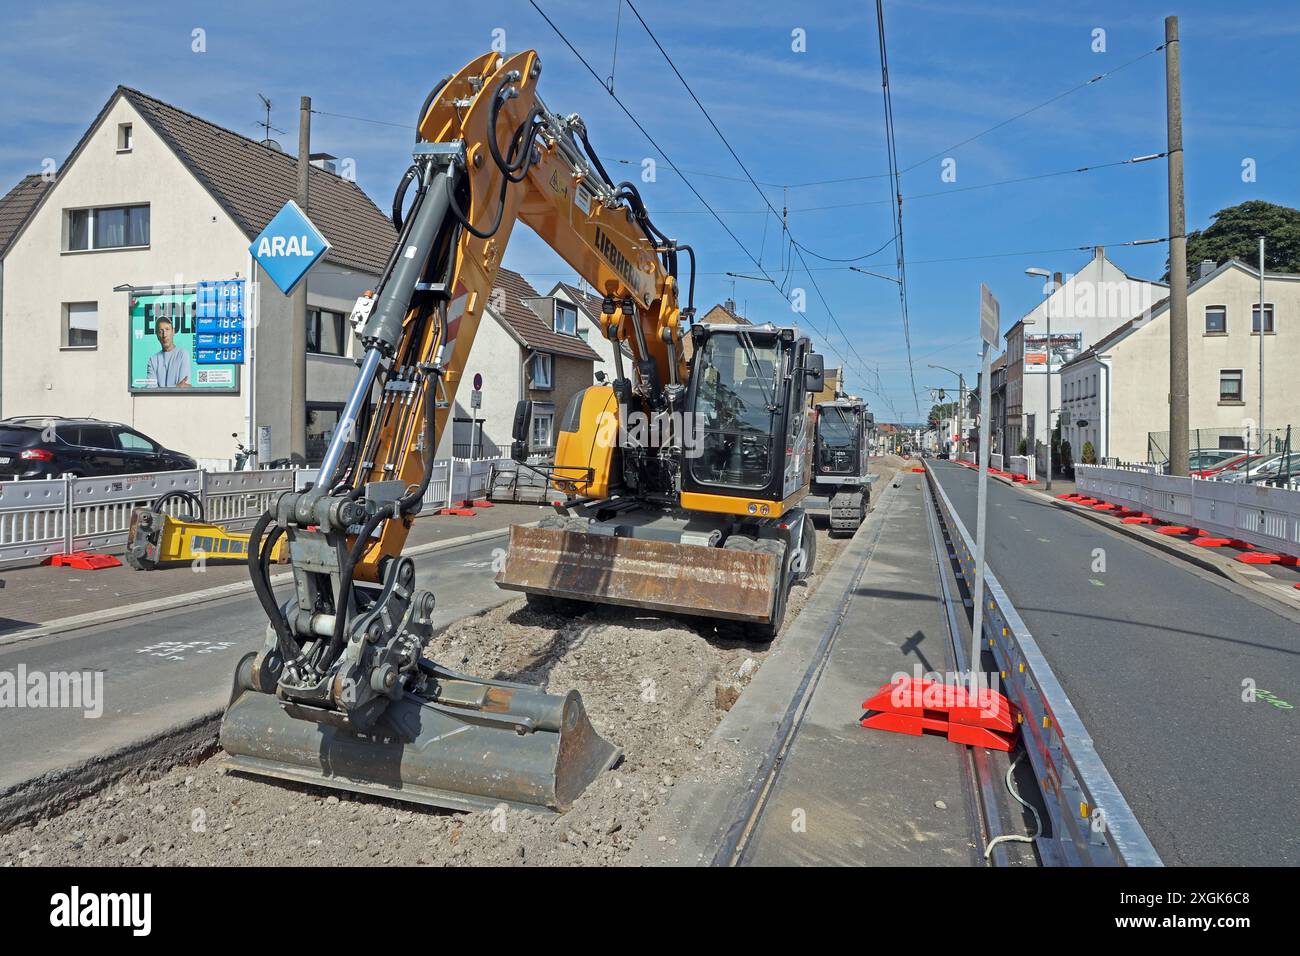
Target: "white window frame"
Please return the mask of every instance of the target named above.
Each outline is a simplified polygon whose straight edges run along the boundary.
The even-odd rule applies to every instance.
[[[1218,335],[1227,334],[1227,309],[1226,305],[1206,305],[1204,309],[1205,326],[1204,327],[1204,334],[1211,335]],[[1221,312],[1223,317],[1223,327],[1220,329],[1211,329],[1209,323],[1209,318],[1211,310],[1215,310]]]
[[[1263,309],[1264,324],[1267,328],[1264,334],[1276,334],[1276,308],[1275,303],[1264,302]],[[1257,326],[1256,317],[1260,310],[1259,303],[1251,303],[1251,330],[1254,335],[1261,334]]]
[[[1244,403],[1244,373],[1243,369],[1235,368],[1220,369],[1219,404],[1230,404],[1235,405]],[[1238,393],[1236,398],[1227,398],[1224,394],[1223,387],[1224,375],[1235,375],[1238,383]]]
[[[151,203],[126,203],[115,205],[92,207],[71,207],[63,210],[63,247],[61,251],[66,254],[79,254],[100,251],[109,251],[150,248],[152,237],[152,224]],[[138,245],[106,246],[101,247],[94,245],[96,216],[101,212],[128,209],[149,209],[150,225],[150,242]],[[72,235],[71,224],[73,213],[87,212],[86,240],[88,245],[83,249],[75,249],[71,247]]]
[[[66,302],[62,304],[61,341],[60,348],[64,350],[81,351],[90,351],[98,349],[99,313],[99,302],[80,301],[78,302]],[[77,345],[71,344],[71,317],[75,306],[94,306],[95,314],[95,345]]]
[[[577,336],[577,309],[575,305],[556,299],[554,317],[554,331],[558,334]],[[571,323],[566,323],[564,328],[561,327],[560,317],[563,312],[570,315],[572,319]]]
[[[545,390],[553,390],[553,356],[549,353],[539,352],[534,354],[530,367],[531,388]]]
[[[128,153],[132,151],[133,147],[133,124],[129,122],[118,124],[117,133],[117,153]]]
[[[535,408],[530,426],[530,447],[534,449],[554,447],[554,408],[549,408],[544,410]],[[539,434],[539,426],[541,426],[541,434]]]

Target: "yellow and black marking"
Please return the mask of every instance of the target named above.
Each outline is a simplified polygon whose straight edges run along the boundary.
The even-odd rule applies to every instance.
[[[221,525],[175,517],[151,508],[138,508],[131,518],[126,557],[128,563],[137,569],[144,570],[195,564],[228,564],[243,563],[247,560],[249,533],[227,531]],[[282,562],[285,558],[285,542],[281,539],[272,555],[273,561]]]

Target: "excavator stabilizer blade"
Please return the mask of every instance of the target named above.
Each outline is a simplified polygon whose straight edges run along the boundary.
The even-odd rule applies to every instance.
[[[779,559],[771,553],[752,552],[697,545],[534,527],[512,526],[503,569],[495,580],[499,587],[538,595],[765,624],[771,620],[778,586]]]
[[[249,689],[237,693],[223,717],[220,740],[230,770],[461,811],[489,809],[502,804],[519,809],[566,811],[596,777],[617,762],[623,752],[599,736],[589,721],[578,692],[550,696],[531,686],[484,682],[492,687],[491,699],[508,707],[512,693],[523,712],[513,725],[510,714],[477,712],[423,701],[411,694],[389,706],[375,727],[364,733],[289,715],[275,696]]]

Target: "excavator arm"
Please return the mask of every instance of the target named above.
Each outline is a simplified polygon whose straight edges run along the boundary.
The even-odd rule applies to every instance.
[[[414,563],[400,552],[427,488],[433,457],[449,418],[484,308],[494,303],[496,275],[516,221],[525,222],[603,296],[602,330],[613,342],[621,400],[659,411],[679,400],[688,371],[681,340],[676,263],[681,252],[692,254],[653,228],[634,184],[613,184],[591,149],[581,119],[549,112],[536,93],[541,61],[531,50],[505,59],[489,52],[435,87],[421,111],[413,157],[393,204],[399,238],[375,290],[360,299],[351,318],[364,348],[359,373],[312,488],[283,495],[249,535],[249,565],[256,593],[270,621],[265,648],[241,661],[222,729],[222,744],[236,769],[455,807],[490,806],[503,802],[562,808],[619,753],[592,730],[576,692],[556,697],[533,687],[458,675],[426,659],[422,651],[432,632],[433,594],[415,587]],[[294,595],[281,605],[270,588],[269,560],[284,538],[294,574]],[[631,354],[630,376],[621,368],[624,343]]]

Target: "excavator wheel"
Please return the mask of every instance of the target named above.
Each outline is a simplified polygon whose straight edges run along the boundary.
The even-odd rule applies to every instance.
[[[788,593],[793,579],[786,557],[786,546],[783,542],[772,539],[755,539],[733,534],[724,543],[724,549],[761,553],[769,553],[776,556],[781,568],[772,618],[767,622],[742,622],[739,626],[744,640],[758,644],[769,644],[778,634],[783,623],[787,604]]]

